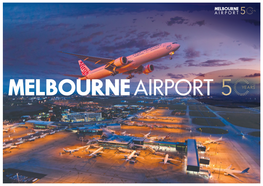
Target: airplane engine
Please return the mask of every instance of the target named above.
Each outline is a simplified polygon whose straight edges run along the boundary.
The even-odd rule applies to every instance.
[[[148,74],[154,71],[154,66],[152,65],[148,65],[144,67],[143,72],[144,74]]]
[[[126,65],[128,63],[128,59],[127,58],[123,56],[124,57],[120,57],[113,61],[115,62],[113,63],[115,67],[116,66],[118,67],[121,66]]]

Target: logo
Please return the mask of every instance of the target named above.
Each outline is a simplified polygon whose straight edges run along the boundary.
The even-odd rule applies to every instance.
[[[245,15],[251,15],[255,12],[257,11],[252,8],[253,7],[247,7],[244,6],[240,7],[214,7],[214,15],[240,15],[238,14]]]

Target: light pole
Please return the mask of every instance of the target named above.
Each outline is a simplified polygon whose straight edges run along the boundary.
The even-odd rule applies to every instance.
[[[18,173],[16,173],[18,182],[19,184],[19,178]]]
[[[223,162],[220,162],[220,166],[219,170],[218,181],[220,176],[221,164]]]

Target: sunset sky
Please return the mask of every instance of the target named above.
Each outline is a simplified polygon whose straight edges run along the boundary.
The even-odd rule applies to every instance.
[[[127,56],[163,42],[177,42],[182,46],[176,51],[172,61],[169,56],[147,63],[155,65],[155,71],[148,75],[137,75],[130,81],[137,82],[141,79],[147,82],[149,78],[156,79],[172,79],[176,81],[183,78],[190,79],[201,73],[206,73],[218,70],[229,69],[247,69],[260,70],[260,4],[237,4],[135,4],[81,4],[32,4],[4,3],[3,11],[3,90],[7,93],[10,79],[41,79],[44,84],[45,79],[53,79],[60,81],[66,78],[73,79],[62,74],[81,74],[78,63],[78,58],[60,53],[60,51],[114,59],[123,56]],[[252,8],[254,12],[250,15],[225,15],[214,15],[214,7],[228,6]],[[100,66],[85,62],[91,70]],[[109,79],[126,78],[127,75],[117,75]]]

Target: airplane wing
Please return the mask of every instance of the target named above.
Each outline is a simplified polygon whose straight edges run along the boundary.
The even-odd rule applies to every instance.
[[[168,160],[170,161],[181,162],[180,160],[172,159],[169,158]]]
[[[229,175],[237,179],[242,182],[243,182],[243,181],[239,179],[240,178],[235,175],[231,173],[227,172],[228,174]]]
[[[139,68],[133,69],[132,70],[122,73],[125,74],[129,74],[134,73],[141,74],[143,70],[144,67],[142,65],[138,67]]]
[[[95,57],[83,55],[70,53],[59,51],[62,53],[63,53],[75,56],[84,61],[88,61],[92,62],[96,64],[107,64],[109,62],[115,60],[113,59],[105,58]]]
[[[80,78],[84,78],[85,76],[80,75],[76,75],[66,74],[62,74],[65,76],[73,77]]]

